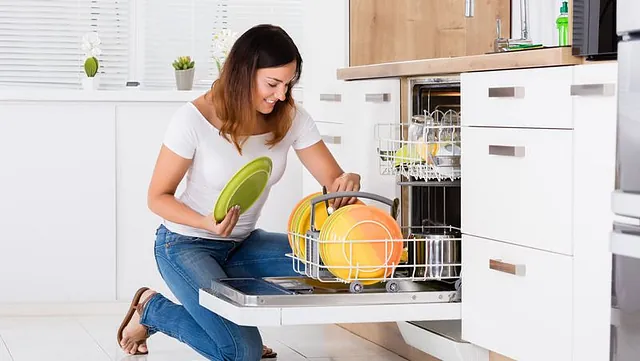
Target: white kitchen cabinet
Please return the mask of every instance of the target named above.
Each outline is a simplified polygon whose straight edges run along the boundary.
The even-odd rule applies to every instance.
[[[392,199],[399,196],[396,175],[382,175],[380,171],[380,159],[377,151],[380,145],[376,132],[380,129],[390,129],[384,125],[400,123],[400,79],[396,78],[353,81],[346,84],[347,91],[348,119],[345,123],[345,149],[348,153],[348,171],[361,174],[361,191],[373,193]],[[388,207],[376,201],[362,200],[366,203],[378,206],[388,210]],[[379,124],[384,126],[378,129]]]
[[[607,247],[613,218],[609,201],[615,182],[616,98],[617,64],[608,62],[559,68],[472,73],[462,75],[463,123],[462,172],[463,288],[462,337],[468,341],[520,360],[555,359],[562,360],[609,359],[611,256]],[[503,99],[488,99],[489,87],[507,87],[493,94],[511,95]],[[541,319],[553,322],[553,331],[544,329]]]
[[[381,175],[377,150],[379,146],[376,136],[376,124],[395,124],[399,122],[400,114],[400,80],[396,78],[385,79],[355,81],[342,84],[345,91],[341,99],[345,102],[339,122],[328,122],[321,119],[336,119],[326,115],[333,111],[323,108],[311,114],[314,119],[326,144],[344,171],[361,174],[361,191],[378,194],[392,199],[398,196],[395,175]],[[305,168],[303,178],[303,194],[321,191],[321,187]],[[376,201],[362,199],[366,203],[379,206],[384,209],[389,208]],[[309,90],[305,89],[305,95]]]
[[[463,88],[461,99],[462,114],[461,126],[484,126],[530,128],[548,128],[559,129],[572,127],[572,117],[571,98],[568,90],[572,84],[573,72],[573,66],[563,67],[524,69],[470,73],[461,74],[461,81]]]
[[[97,103],[4,102],[0,108],[0,152],[3,156],[0,180],[3,196],[0,205],[0,221],[2,250],[0,254],[0,303],[67,302],[103,302],[116,300],[116,195],[115,162],[115,126],[113,106]]]
[[[462,229],[469,234],[570,255],[572,251],[572,187],[573,135],[571,130],[551,129],[530,129],[467,127],[462,132],[462,207]]]
[[[464,274],[463,337],[470,342],[520,361],[535,360],[569,360],[571,356],[572,289],[568,287],[572,282],[572,257],[520,246],[463,235],[463,270]]]
[[[155,231],[163,220],[148,209],[147,202],[147,190],[166,129],[175,111],[185,103],[177,103],[130,103],[117,105],[116,113],[117,191],[117,232],[118,300],[129,300],[139,287],[147,286],[167,295],[172,295],[158,272],[154,255]],[[184,180],[177,189],[180,194],[184,185]]]
[[[572,169],[574,181],[572,194],[573,204],[573,299],[573,360],[607,360],[609,356],[612,260],[609,245],[610,234],[614,216],[611,210],[611,193],[615,190],[616,156],[617,102],[617,62],[605,62],[574,67],[574,80],[571,89],[575,128],[573,135],[574,160]]]

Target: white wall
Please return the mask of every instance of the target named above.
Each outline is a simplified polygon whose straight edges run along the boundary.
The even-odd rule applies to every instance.
[[[555,22],[560,10],[562,0],[529,0],[530,20],[530,33],[534,43],[541,43],[546,46],[558,46],[558,35]],[[520,10],[520,4],[521,0],[512,0],[511,9],[512,7],[512,16],[511,20],[512,26],[512,38],[520,38],[521,33]]]

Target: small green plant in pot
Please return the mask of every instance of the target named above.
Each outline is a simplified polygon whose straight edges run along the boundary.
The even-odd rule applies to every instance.
[[[193,86],[193,82],[195,70],[195,63],[190,56],[180,56],[171,64],[175,70],[176,85],[178,90],[191,90]]]
[[[82,39],[82,49],[85,58],[83,66],[86,77],[82,77],[82,84],[84,89],[89,90],[95,90],[98,86],[97,75],[100,68],[100,64],[98,60],[98,56],[101,55],[101,51],[100,46],[101,42],[98,34],[94,32],[90,32],[85,34]]]

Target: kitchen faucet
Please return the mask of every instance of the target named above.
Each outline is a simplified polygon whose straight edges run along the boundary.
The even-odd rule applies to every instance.
[[[507,48],[514,45],[527,44],[531,44],[532,42],[530,35],[529,1],[530,0],[520,0],[520,21],[521,37],[518,39],[507,39]],[[465,17],[474,17],[475,0],[465,0]],[[499,32],[496,39],[501,40]],[[499,28],[500,20],[497,19]]]
[[[530,35],[530,30],[529,7],[529,0],[520,0],[520,15],[521,33],[521,37],[518,39],[509,39],[509,45],[524,44],[531,44],[532,42]]]

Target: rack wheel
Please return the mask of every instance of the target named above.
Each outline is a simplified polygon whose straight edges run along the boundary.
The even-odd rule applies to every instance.
[[[351,293],[360,293],[362,292],[364,287],[363,286],[360,282],[356,281],[351,283],[349,288]]]
[[[399,284],[395,281],[390,281],[386,283],[386,288],[387,292],[391,293],[395,293],[399,291]]]

